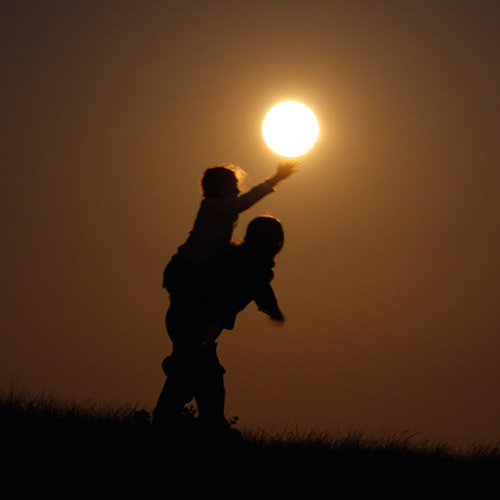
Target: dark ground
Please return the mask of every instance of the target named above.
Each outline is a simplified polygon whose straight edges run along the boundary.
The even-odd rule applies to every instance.
[[[368,498],[378,494],[388,498],[450,498],[467,495],[474,499],[494,497],[500,477],[500,453],[497,448],[477,447],[461,453],[453,452],[444,444],[413,444],[413,436],[406,434],[370,442],[358,434],[333,438],[325,434],[270,436],[263,432],[243,433],[243,439],[224,438],[201,432],[197,419],[188,413],[185,427],[169,435],[157,431],[142,414],[130,409],[100,414],[96,411],[84,411],[74,406],[66,408],[52,404],[14,401],[10,398],[0,406],[0,443],[3,462],[0,498],[60,498],[153,499],[160,498],[199,499],[211,496],[218,498],[284,498],[288,497],[323,498]]]

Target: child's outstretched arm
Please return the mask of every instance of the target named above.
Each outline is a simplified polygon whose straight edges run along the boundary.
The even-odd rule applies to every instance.
[[[290,161],[280,162],[276,172],[274,176],[270,178],[267,182],[268,182],[273,186],[282,180],[284,180],[297,171],[298,162],[294,160],[288,160]]]
[[[234,202],[237,206],[235,208],[237,213],[243,212],[252,206],[266,195],[274,191],[273,187],[279,182],[287,178],[297,171],[298,161],[287,161],[279,163],[276,173],[270,178],[256,186],[249,191],[236,198]]]

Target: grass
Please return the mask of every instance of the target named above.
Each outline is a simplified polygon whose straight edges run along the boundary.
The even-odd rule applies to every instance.
[[[407,430],[395,435],[353,433],[334,435],[318,430],[302,433],[296,431],[270,432],[262,429],[242,430],[242,441],[221,441],[201,435],[193,408],[186,409],[185,426],[172,436],[158,433],[150,423],[147,412],[131,405],[103,408],[90,403],[62,402],[45,394],[32,398],[27,394],[16,394],[12,392],[0,394],[0,450],[8,464],[2,468],[0,498],[104,498],[108,499],[201,498],[212,495],[222,498],[284,498],[298,495],[304,497],[364,498],[380,493],[386,498],[450,498],[468,491],[475,498],[483,498],[483,491],[500,477],[500,450],[496,447],[473,445],[457,451],[444,443],[434,443]]]

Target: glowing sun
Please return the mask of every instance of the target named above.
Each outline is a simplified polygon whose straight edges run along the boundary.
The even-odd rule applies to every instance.
[[[317,139],[319,131],[319,126],[316,118],[313,112],[305,105],[301,103],[293,101],[285,101],[276,105],[269,110],[263,122],[262,131],[264,139],[270,149],[279,155],[287,157],[296,157],[302,155],[312,148]]]

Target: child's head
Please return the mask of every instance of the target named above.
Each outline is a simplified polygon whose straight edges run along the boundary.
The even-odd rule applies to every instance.
[[[243,175],[243,170],[229,163],[222,163],[209,167],[204,173],[201,181],[203,196],[206,198],[223,198],[229,196],[237,196],[239,193],[239,182]]]
[[[249,223],[244,240],[245,245],[246,245],[256,252],[273,258],[282,248],[284,243],[284,235],[283,228],[279,220],[271,216],[261,216],[254,219]]]

